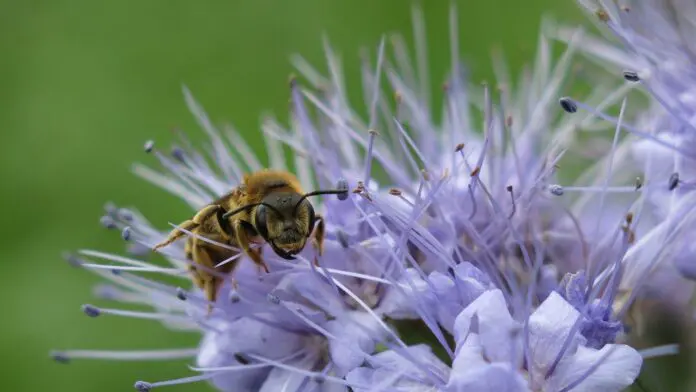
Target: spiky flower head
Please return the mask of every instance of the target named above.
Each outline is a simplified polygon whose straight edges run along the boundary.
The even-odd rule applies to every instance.
[[[559,98],[567,80],[573,46],[556,63],[551,60],[548,41],[542,36],[535,67],[520,78],[517,89],[498,65],[500,88],[470,84],[458,56],[456,13],[451,14],[452,69],[445,82],[443,111],[438,121],[431,107],[423,22],[417,9],[415,68],[401,37],[381,40],[374,59],[364,58],[362,77],[366,117],[348,103],[339,61],[327,44],[328,76],[322,75],[300,58],[294,59],[302,77],[291,81],[292,116],[289,127],[269,118],[262,126],[271,168],[287,170],[283,146],[291,147],[294,170],[306,189],[346,186],[351,190],[348,199],[326,198],[316,206],[327,222],[323,255],[308,245],[291,263],[266,250],[263,254],[270,271],[262,274],[242,252],[217,264],[239,263],[232,276],[226,276],[212,309],[199,289],[189,289],[187,268],[192,264],[180,242],[160,250],[167,266],[143,260],[153,247],[167,236],[136,211],[108,206],[102,225],[120,230],[131,254],[125,257],[85,249],[69,259],[113,282],[97,293],[114,302],[147,306],[149,311],[83,306],[87,316],[122,316],[156,320],[174,330],[200,331],[202,338],[199,348],[133,352],[69,351],[54,353],[58,360],[85,357],[124,359],[195,358],[194,376],[159,382],[137,381],[138,391],[205,380],[224,391],[368,391],[387,390],[410,391],[619,391],[637,379],[644,357],[673,353],[673,345],[640,352],[625,344],[624,314],[632,299],[618,301],[625,259],[638,243],[634,213],[610,202],[612,167],[618,142],[606,143],[607,156],[588,172],[602,180],[597,186],[560,186],[556,174],[565,153],[577,146],[576,129],[597,127],[596,120],[565,113],[577,111],[577,102]],[[217,129],[186,88],[184,97],[210,141],[202,153],[184,138],[168,154],[149,141],[144,149],[158,160],[161,170],[135,165],[135,173],[186,201],[195,212],[241,183],[244,174],[264,167],[237,132]],[[143,272],[164,274],[180,280],[180,287],[141,276]],[[589,95],[588,105],[602,106],[622,96]],[[239,245],[200,239],[232,251]],[[664,236],[679,237],[678,228],[666,226]]]

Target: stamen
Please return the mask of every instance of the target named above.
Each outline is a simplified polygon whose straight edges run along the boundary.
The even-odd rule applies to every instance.
[[[214,377],[221,372],[211,372],[205,374],[177,379],[159,382],[151,383],[144,381],[138,381],[134,384],[134,388],[140,392],[148,392],[152,389],[158,387],[175,385],[179,385],[191,383],[208,380]]]
[[[167,275],[172,276],[176,276],[184,278],[186,271],[177,268],[155,267],[124,266],[105,265],[89,263],[85,263],[81,266],[85,268],[96,269],[109,269],[113,274],[118,274],[122,271],[149,272],[161,273]]]
[[[508,215],[508,219],[512,219],[516,212],[516,206],[514,193],[512,185],[508,185],[506,188],[510,195],[512,207],[512,210],[509,216]]]
[[[355,384],[350,384],[346,381],[340,378],[332,376],[324,375],[323,376],[319,373],[306,370],[295,367],[270,359],[266,358],[251,353],[246,354],[251,358],[264,363],[289,371],[304,375],[311,378],[318,375],[322,376],[325,380],[337,383],[341,385],[369,389],[369,386],[362,386]]]
[[[374,130],[370,129],[368,132],[369,134],[368,141],[368,145],[365,160],[365,165],[364,182],[365,186],[369,186],[370,179],[373,154],[374,141],[378,133]]]
[[[275,305],[279,305],[281,303],[281,299],[276,295],[272,293],[268,293],[267,296],[267,300],[271,303]]]
[[[122,220],[126,222],[131,222],[135,219],[134,218],[133,212],[129,210],[124,208],[119,208],[118,211],[117,216]]]
[[[104,227],[110,230],[117,228],[117,226],[113,219],[110,216],[106,215],[100,218],[100,224]]]
[[[624,71],[623,72],[623,76],[627,81],[634,82],[638,82],[641,80],[637,72],[633,71],[626,70]]]
[[[338,193],[337,196],[338,200],[342,201],[347,199],[348,197],[348,190],[349,188],[348,183],[346,179],[340,178],[337,182],[336,189],[340,191],[344,191],[345,192]]]
[[[641,177],[636,177],[635,186],[635,190],[640,190],[643,186],[643,181]]]
[[[127,226],[127,227],[124,228],[121,233],[121,236],[123,240],[128,241],[131,239],[131,228]]]
[[[83,263],[84,263],[83,260],[76,255],[72,253],[67,252],[63,254],[63,256],[64,260],[73,267],[82,267]]]
[[[472,205],[472,209],[469,215],[468,220],[471,221],[476,214],[477,212],[477,204],[475,196],[474,196],[472,184],[470,183],[467,188],[468,188],[468,192]]]
[[[183,289],[179,287],[176,290],[176,295],[178,299],[182,301],[186,301],[188,299],[188,295],[187,292]]]
[[[78,350],[60,351],[52,352],[51,355],[56,361],[66,363],[74,359],[108,360],[129,361],[173,360],[178,359],[195,357],[198,353],[198,348],[190,348],[188,349],[149,350],[143,351],[113,351],[91,350]]]
[[[150,153],[153,150],[155,142],[153,140],[149,140],[145,142],[144,146],[144,150],[146,153]]]
[[[87,304],[82,307],[83,312],[90,317],[96,317],[102,315],[110,315],[141,319],[154,320],[179,321],[190,322],[191,320],[189,317],[172,314],[149,312],[132,311],[119,309],[98,308],[92,305]]]
[[[82,311],[88,316],[93,318],[97,317],[101,314],[100,309],[94,306],[89,304],[86,304],[82,306]]]
[[[566,192],[601,193],[633,193],[641,189],[634,186],[616,186],[604,188],[603,186],[570,186],[568,187],[563,187],[563,191]]]
[[[171,151],[171,155],[178,161],[182,163],[186,163],[186,154],[182,148],[176,146],[174,147],[173,147]]]
[[[653,347],[638,351],[644,360],[653,358],[658,357],[672,355],[677,355],[679,352],[679,344],[668,344],[670,345],[665,345]]]
[[[564,97],[559,100],[559,102],[564,111],[568,112],[569,113],[576,113],[578,108],[577,105],[571,98],[568,97]]]
[[[564,193],[564,187],[560,186],[562,185],[554,184],[553,184],[548,187],[550,193],[556,196],[562,196]]]
[[[247,365],[250,363],[248,359],[245,357],[243,353],[235,353],[234,356],[235,360],[241,364],[243,365]]]
[[[668,183],[668,189],[671,191],[675,189],[678,185],[680,181],[679,178],[679,174],[675,172],[670,175]]]

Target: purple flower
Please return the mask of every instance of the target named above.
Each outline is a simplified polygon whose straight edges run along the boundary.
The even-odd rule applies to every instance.
[[[166,237],[166,228],[156,228],[136,211],[107,206],[103,226],[121,231],[131,256],[118,256],[84,249],[68,259],[110,280],[114,286],[101,286],[98,294],[125,306],[133,304],[149,307],[150,311],[84,306],[87,316],[121,316],[157,320],[170,329],[201,332],[202,340],[197,349],[128,352],[68,351],[54,354],[61,361],[81,357],[124,359],[195,358],[194,376],[152,383],[140,381],[134,386],[141,392],[168,385],[207,381],[222,391],[387,391],[501,391],[617,391],[635,381],[642,363],[641,353],[623,344],[623,316],[633,297],[620,289],[638,269],[623,272],[622,262],[649,267],[653,260],[663,258],[661,247],[682,243],[684,227],[671,217],[636,241],[638,227],[609,182],[613,160],[621,153],[617,142],[600,144],[599,161],[610,165],[590,168],[580,180],[600,177],[600,185],[561,187],[557,178],[558,164],[574,150],[598,150],[576,144],[573,130],[599,124],[586,117],[563,115],[557,103],[568,73],[573,47],[552,64],[547,39],[542,37],[534,70],[524,74],[514,92],[501,60],[496,69],[502,89],[495,93],[488,87],[470,87],[458,58],[457,31],[453,9],[452,37],[453,63],[445,90],[443,121],[435,122],[430,106],[422,20],[417,10],[417,66],[414,70],[402,40],[394,38],[392,52],[381,41],[374,62],[366,58],[361,71],[369,116],[365,120],[349,105],[336,56],[327,45],[329,75],[325,78],[300,58],[294,60],[304,79],[291,81],[292,119],[287,128],[270,118],[262,125],[271,167],[287,171],[282,144],[294,149],[293,164],[305,190],[347,182],[351,192],[347,201],[329,197],[315,203],[326,219],[325,251],[314,265],[315,250],[308,246],[291,263],[266,250],[263,254],[271,272],[261,274],[245,255],[219,262],[240,264],[232,276],[226,276],[210,315],[203,292],[189,288],[188,265],[182,241],[160,250],[167,266],[145,260],[149,249]],[[160,171],[137,164],[135,173],[177,196],[197,210],[234,188],[246,173],[264,167],[236,132],[218,130],[186,89],[185,100],[210,140],[203,150],[195,149],[185,137],[167,154],[148,141],[144,150],[158,159]],[[420,339],[430,334],[443,354],[436,356],[434,346],[406,343],[399,320],[416,320]],[[592,93],[583,104],[563,99],[566,111],[616,102],[621,95],[609,97]],[[180,287],[144,277],[139,273],[159,273],[181,280]],[[643,284],[652,269],[646,267],[633,282]],[[671,354],[673,346],[654,349],[649,355]],[[210,242],[233,251],[233,244]],[[680,205],[687,215],[688,194]]]
[[[696,230],[693,195],[696,174],[693,170],[696,153],[693,147],[696,140],[696,101],[694,97],[696,80],[693,43],[687,38],[696,31],[692,22],[696,12],[696,7],[689,1],[648,0],[625,6],[610,2],[595,4],[580,2],[598,18],[601,29],[610,34],[609,39],[601,39],[574,28],[557,28],[549,33],[582,51],[590,60],[613,72],[617,80],[622,76],[626,81],[621,90],[639,90],[649,97],[649,105],[630,121],[610,115],[606,107],[576,102],[576,106],[597,118],[617,125],[616,135],[623,131],[630,136],[618,141],[615,150],[624,160],[615,160],[614,177],[614,192],[631,193],[629,183],[638,178],[633,188],[637,197],[624,203],[624,208],[638,211],[634,233],[637,241],[626,253],[622,261],[623,274],[620,285],[621,301],[635,302],[636,297],[657,300],[674,308],[677,313],[690,314],[696,276],[696,260],[693,256],[692,243],[685,234]],[[640,287],[640,293],[633,293],[633,287]]]

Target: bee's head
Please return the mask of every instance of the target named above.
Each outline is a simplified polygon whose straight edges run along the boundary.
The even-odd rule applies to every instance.
[[[314,208],[307,198],[311,196],[326,194],[337,194],[340,201],[348,198],[348,190],[347,183],[341,179],[338,184],[338,189],[314,191],[304,194],[293,192],[274,192],[266,196],[261,202],[246,205],[225,213],[222,218],[223,221],[242,211],[256,207],[252,226],[263,239],[268,242],[276,254],[285,259],[292,260],[297,253],[301,252],[314,227],[316,220]]]
[[[302,194],[287,192],[278,192],[267,195],[256,209],[255,216],[255,227],[261,237],[268,242],[276,254],[286,259],[293,259],[295,254],[299,253],[304,247],[307,239],[311,233],[315,222],[315,213],[312,204]]]
[[[315,209],[307,197],[325,194],[336,194],[340,200],[345,200],[348,195],[347,184],[340,180],[338,189],[332,190],[322,190],[301,194],[293,192],[275,192],[265,197],[255,211],[255,227],[261,237],[268,242],[278,256],[289,260],[294,259],[294,255],[302,251],[316,223]]]

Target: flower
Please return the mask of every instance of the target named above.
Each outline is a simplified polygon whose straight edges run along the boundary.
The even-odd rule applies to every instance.
[[[552,36],[567,42],[574,36],[574,44],[593,61],[616,74],[622,72],[627,86],[645,93],[649,99],[649,106],[630,123],[618,119],[607,114],[604,107],[582,104],[578,106],[603,119],[616,124],[618,129],[630,135],[618,143],[617,150],[625,151],[625,159],[616,170],[625,182],[638,176],[641,196],[635,202],[640,209],[641,221],[636,230],[642,238],[627,252],[621,266],[625,269],[620,286],[623,293],[631,292],[633,287],[641,287],[641,293],[631,293],[631,300],[642,298],[659,301],[671,307],[678,314],[690,314],[696,276],[696,264],[693,257],[693,245],[683,233],[695,230],[693,200],[693,171],[691,162],[696,158],[693,151],[695,110],[694,99],[694,47],[687,38],[693,30],[692,20],[696,10],[690,2],[651,0],[620,7],[614,3],[579,2],[587,9],[598,16],[602,32],[609,32],[616,40],[599,39],[579,29],[562,27],[550,31]]]
[[[458,57],[457,28],[452,10],[453,68],[444,89],[444,120],[436,122],[430,108],[424,45],[418,44],[414,71],[401,38],[392,39],[393,56],[389,56],[384,38],[378,47],[375,66],[366,58],[362,68],[368,118],[363,120],[349,103],[336,57],[327,45],[329,76],[323,77],[299,57],[294,60],[305,81],[291,80],[292,120],[288,128],[269,118],[263,126],[271,168],[287,170],[281,145],[292,147],[294,168],[305,190],[347,183],[351,192],[347,200],[328,198],[317,204],[327,221],[323,255],[308,246],[291,263],[270,252],[263,253],[270,272],[262,273],[241,253],[217,264],[238,263],[233,275],[225,278],[211,311],[203,293],[142,277],[139,273],[159,273],[186,281],[190,263],[180,241],[160,250],[168,264],[165,268],[142,257],[167,236],[136,211],[108,206],[101,224],[121,231],[131,257],[83,249],[69,258],[72,263],[91,270],[116,284],[99,289],[100,296],[119,302],[150,307],[152,312],[84,306],[87,316],[113,315],[157,320],[173,330],[201,331],[202,341],[197,349],[128,352],[70,351],[54,353],[59,361],[82,357],[154,359],[196,357],[195,376],[152,383],[139,380],[134,386],[140,391],[204,380],[223,391],[343,391],[402,390],[619,391],[637,378],[644,356],[673,354],[672,345],[641,353],[622,343],[625,333],[622,315],[631,298],[620,303],[621,262],[637,248],[634,217],[609,197],[608,179],[599,187],[558,186],[557,166],[566,153],[579,145],[573,130],[597,124],[578,116],[563,115],[557,103],[568,74],[573,47],[552,65],[547,39],[542,36],[536,67],[521,78],[519,90],[512,91],[508,76],[499,71],[501,90],[470,86]],[[197,211],[239,184],[244,174],[264,167],[237,133],[218,130],[186,88],[185,99],[210,141],[204,154],[184,139],[167,154],[148,141],[144,149],[158,160],[163,170],[136,165],[135,173],[179,197]],[[660,234],[644,242],[648,251],[682,237],[676,222],[666,222]],[[409,344],[398,324],[403,320],[416,320],[420,339],[432,335],[433,344]],[[592,94],[587,105],[605,105],[622,97]],[[612,176],[611,163],[619,151],[615,140],[608,148],[608,177]],[[563,108],[573,113],[579,105],[575,101],[561,100]],[[207,240],[214,245],[234,251],[234,245]],[[420,11],[416,10],[417,32],[423,34]],[[601,196],[598,205],[588,202],[587,194]],[[390,83],[389,95],[383,91],[383,77]]]

